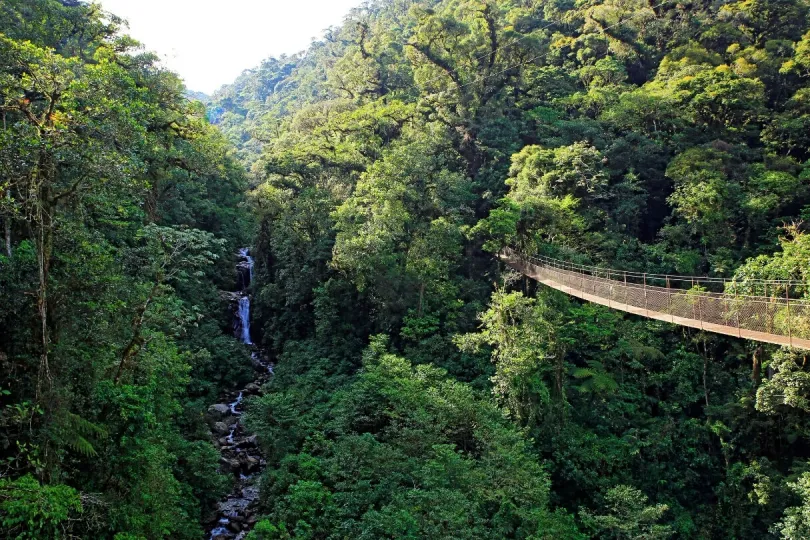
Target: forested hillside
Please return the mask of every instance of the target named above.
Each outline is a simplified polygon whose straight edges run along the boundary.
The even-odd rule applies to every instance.
[[[201,415],[223,389],[251,377],[249,354],[229,333],[230,317],[217,289],[233,290],[235,252],[250,235],[249,214],[242,208],[247,178],[223,137],[206,122],[203,105],[187,102],[181,81],[119,31],[120,21],[80,2],[48,0],[0,0],[0,225],[3,237],[0,259],[0,538],[114,538],[119,539],[202,538],[202,514],[227,488],[227,477],[217,473],[219,456]]]
[[[300,55],[268,60],[213,96],[207,111],[252,172],[251,200],[260,221],[256,250],[258,272],[253,294],[264,345],[277,356],[276,377],[249,406],[249,423],[259,435],[269,463],[262,485],[262,513],[254,538],[810,538],[809,369],[803,352],[674,327],[582,303],[504,271],[493,256],[502,245],[582,263],[646,272],[734,277],[743,292],[755,278],[807,280],[810,243],[803,220],[810,215],[810,107],[810,22],[804,1],[653,2],[611,1],[390,0],[367,3]]]
[[[810,538],[810,372],[805,351],[732,338],[636,317],[569,297],[509,271],[494,255],[502,248],[628,271],[735,278],[735,292],[760,294],[758,279],[809,281],[810,275],[810,6],[805,0],[751,0],[718,2],[505,0],[375,0],[362,5],[302,54],[267,60],[209,98],[192,91],[121,30],[123,21],[79,0],[0,0],[0,538],[220,539],[349,538],[523,539]],[[211,531],[211,511],[231,488],[221,443],[206,425],[208,406],[253,379],[250,354],[275,362],[273,377],[246,399],[243,425],[264,454],[258,508]],[[230,334],[235,289],[254,316],[240,343]],[[237,249],[250,245],[256,274],[236,282]],[[243,449],[229,442],[227,462]]]

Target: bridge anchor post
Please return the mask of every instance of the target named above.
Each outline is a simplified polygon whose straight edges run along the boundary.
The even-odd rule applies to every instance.
[[[647,299],[647,290],[646,277],[646,273],[644,273],[643,276],[643,283],[644,303],[644,307],[646,316],[649,317],[649,313]]]
[[[793,347],[792,332],[792,321],[790,308],[790,304],[789,289],[790,285],[789,281],[786,285],[786,303],[787,311],[788,327],[788,331],[790,346]]]
[[[671,321],[674,325],[674,315],[671,308],[672,302],[672,292],[670,286],[670,280],[668,275],[665,275],[666,280],[667,300],[668,300],[667,309],[671,317]]]

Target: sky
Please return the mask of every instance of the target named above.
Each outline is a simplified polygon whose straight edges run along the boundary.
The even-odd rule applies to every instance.
[[[307,48],[313,39],[320,39],[326,28],[341,24],[345,15],[353,8],[361,4],[363,0],[96,0],[104,9],[128,20],[130,35],[144,44],[146,48],[159,54],[167,67],[180,74],[189,89],[209,93],[232,81],[244,70],[257,66],[267,57],[295,53]]]

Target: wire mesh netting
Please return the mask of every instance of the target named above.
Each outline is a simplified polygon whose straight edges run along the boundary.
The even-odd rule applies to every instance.
[[[741,294],[735,282],[718,278],[685,277],[622,271],[578,265],[545,257],[525,257],[510,250],[505,250],[503,256],[524,274],[542,282],[552,282],[563,292],[635,314],[714,332],[774,343],[804,347],[810,344],[810,302],[796,296],[804,293],[804,285],[786,280],[758,281],[753,290],[766,290],[770,295]],[[709,291],[720,288],[720,292]]]

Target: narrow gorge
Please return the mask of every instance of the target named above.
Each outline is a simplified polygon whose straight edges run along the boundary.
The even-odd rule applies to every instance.
[[[235,7],[190,0],[0,0],[0,540],[434,540],[810,540],[810,0],[726,0],[711,2],[619,0],[246,0]]]
[[[259,394],[261,387],[273,374],[273,365],[260,349],[254,348],[250,327],[250,288],[253,278],[254,262],[248,247],[239,250],[239,261],[236,268],[239,291],[235,293],[234,336],[244,344],[253,347],[251,355],[255,378],[242,389],[231,391],[224,395],[222,402],[209,406],[207,418],[211,429],[213,442],[220,453],[220,472],[232,475],[233,487],[226,497],[218,503],[209,522],[210,540],[243,539],[257,521],[255,504],[259,495],[258,479],[266,463],[259,449],[256,436],[247,432],[242,424],[243,402],[247,397]]]

